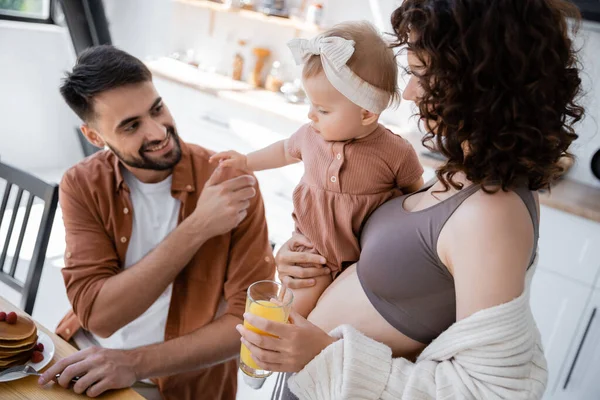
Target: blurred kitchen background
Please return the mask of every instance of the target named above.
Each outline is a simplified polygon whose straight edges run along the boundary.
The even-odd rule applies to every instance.
[[[58,183],[64,171],[96,150],[85,142],[78,130],[80,122],[61,99],[58,88],[65,71],[71,69],[79,52],[92,44],[111,43],[145,61],[154,75],[155,85],[173,114],[183,140],[217,150],[233,149],[246,153],[291,135],[307,118],[308,107],[299,81],[300,69],[294,65],[286,43],[294,37],[312,37],[328,27],[346,20],[369,20],[383,33],[390,32],[390,16],[401,0],[39,0],[0,0],[0,161],[47,181]],[[586,17],[576,41],[581,51],[587,118],[576,128],[580,137],[572,149],[578,158],[564,179],[550,192],[543,195],[539,269],[534,282],[532,306],[543,337],[550,368],[550,380],[545,399],[600,399],[600,315],[596,316],[600,303],[600,34],[600,0],[576,1]],[[33,317],[52,330],[69,307],[60,273],[65,246],[60,207],[53,223]],[[285,242],[293,230],[291,193],[303,173],[302,165],[293,165],[282,169],[257,173],[265,201],[271,239],[277,246]],[[0,249],[9,258],[18,255],[17,278],[26,276],[35,242],[35,224],[41,220],[43,205],[35,201],[21,251],[15,253],[16,243],[6,239],[13,213],[16,232],[23,218],[22,207],[11,193],[4,218],[0,220]],[[413,104],[405,102],[383,114],[382,122],[412,142],[423,159],[426,181],[432,177],[439,159],[422,147]],[[240,384],[240,399],[263,399],[274,382],[270,380],[261,391],[253,391]],[[21,295],[0,281],[0,295],[19,305]],[[406,64],[405,56],[398,55],[399,68]],[[0,194],[4,191],[0,176]],[[401,73],[400,86],[405,84]]]

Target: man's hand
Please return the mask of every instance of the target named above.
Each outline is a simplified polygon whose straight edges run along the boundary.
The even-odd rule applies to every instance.
[[[237,227],[247,214],[247,210],[250,205],[250,201],[256,194],[256,190],[254,187],[256,183],[256,179],[250,175],[244,175],[221,182],[223,180],[224,168],[219,166],[213,173],[206,183],[193,214],[207,239],[224,234]]]
[[[136,376],[137,360],[135,350],[116,350],[91,347],[61,360],[44,372],[37,383],[43,385],[53,380],[56,375],[61,374],[57,382],[62,387],[68,388],[72,379],[76,377],[81,377],[73,386],[73,391],[78,394],[85,394],[90,397],[96,397],[108,390],[131,387],[140,377]]]
[[[214,155],[209,160],[211,163],[218,162],[221,167],[231,167],[236,168],[242,170],[248,170],[248,160],[247,156],[239,153],[235,151],[227,151],[225,152],[221,152]]]

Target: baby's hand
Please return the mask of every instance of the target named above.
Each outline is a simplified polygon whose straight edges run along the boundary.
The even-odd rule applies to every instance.
[[[212,163],[219,162],[220,165],[224,167],[231,167],[239,169],[244,170],[248,169],[247,162],[247,156],[239,153],[235,151],[227,151],[218,153],[212,156],[209,161]]]

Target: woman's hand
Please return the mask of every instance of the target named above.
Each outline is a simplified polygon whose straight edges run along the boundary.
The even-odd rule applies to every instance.
[[[290,324],[285,324],[268,320],[248,313],[244,314],[245,320],[258,329],[273,336],[261,335],[247,329],[242,324],[235,327],[242,336],[241,341],[250,351],[252,357],[258,366],[267,371],[284,372],[299,372],[315,357],[336,340],[318,327],[305,319],[293,310],[290,314]]]
[[[313,247],[312,243],[303,235],[296,233],[287,242],[283,244],[276,256],[276,261],[279,277],[282,283],[288,287],[295,289],[305,288],[314,286],[317,282],[312,278],[330,274],[330,269],[324,266],[326,262],[325,258],[317,254],[306,252],[301,252],[293,251],[292,249],[302,246],[309,248]]]

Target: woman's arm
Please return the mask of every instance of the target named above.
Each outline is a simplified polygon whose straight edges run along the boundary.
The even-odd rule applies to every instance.
[[[304,236],[295,232],[291,239],[282,245],[276,256],[276,261],[279,279],[288,287],[293,289],[297,289],[313,287],[317,283],[316,278],[327,275],[331,273],[330,269],[324,265],[326,262],[325,258],[317,254],[306,252],[296,252],[291,249],[301,246],[308,248],[313,248],[312,243]]]
[[[223,167],[233,167],[243,170],[258,171],[278,168],[299,162],[300,160],[295,158],[290,155],[287,149],[286,140],[281,140],[267,147],[245,155],[239,153],[234,151],[228,151],[215,154],[210,158],[210,162],[220,162]]]

